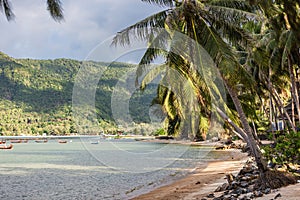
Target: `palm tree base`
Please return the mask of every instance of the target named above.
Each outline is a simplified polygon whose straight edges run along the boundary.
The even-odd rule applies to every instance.
[[[271,189],[275,189],[286,186],[292,184],[296,184],[297,182],[297,178],[293,175],[287,172],[283,172],[274,170],[268,170],[262,174],[260,174],[260,177],[257,182],[255,186],[255,189],[261,190],[269,188]]]

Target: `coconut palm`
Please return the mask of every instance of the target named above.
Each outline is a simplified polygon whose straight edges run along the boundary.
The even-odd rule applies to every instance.
[[[56,21],[60,21],[63,20],[63,12],[60,0],[47,0],[47,9],[50,13],[51,17]],[[0,0],[0,10],[3,11],[8,21],[13,20],[15,16],[13,12],[12,13],[12,8],[9,0]]]
[[[298,93],[299,89],[296,83],[297,72],[300,61],[299,57],[300,37],[299,23],[300,16],[298,13],[299,3],[296,1],[275,1],[265,0],[263,1],[255,1],[252,3],[256,3],[261,7],[265,14],[266,22],[263,28],[257,43],[256,50],[252,53],[261,54],[261,53],[265,56],[256,56],[256,64],[260,66],[262,70],[261,75],[257,78],[266,79],[262,81],[269,82],[266,84],[275,103],[278,104],[279,111],[283,111],[281,116],[285,115],[289,125],[294,132],[296,127],[294,112],[292,110],[291,120],[289,115],[284,108],[284,104],[280,98],[277,91],[287,87],[283,85],[291,85],[291,106],[296,108],[296,112],[300,117],[300,109]],[[300,124],[300,119],[298,116],[298,124]],[[262,62],[262,60],[266,60],[266,62]]]
[[[237,126],[233,126],[240,135],[248,144],[259,168],[263,179],[264,174],[267,170],[266,164],[254,138],[252,130],[248,122],[241,103],[238,97],[238,90],[236,86],[240,84],[253,91],[254,81],[244,68],[240,64],[232,47],[241,48],[247,50],[252,41],[248,33],[242,28],[243,24],[253,20],[255,23],[256,15],[252,12],[257,8],[249,6],[245,1],[210,1],[184,0],[180,1],[166,0],[144,0],[144,1],[157,4],[166,8],[166,9],[143,20],[119,32],[114,39],[113,44],[120,44],[125,45],[130,43],[132,34],[141,39],[147,40],[150,45],[140,63],[145,64],[152,62],[158,55],[164,56],[169,67],[177,68],[184,76],[188,77],[195,90],[201,98],[199,99],[205,99],[199,86],[202,82],[199,81],[200,74],[194,70],[198,67],[203,67],[199,61],[199,49],[191,47],[183,42],[180,47],[187,50],[191,56],[197,58],[191,58],[192,62],[187,61],[186,55],[174,56],[172,51],[162,51],[161,49],[151,48],[157,44],[168,46],[179,41],[172,40],[176,31],[186,35],[198,43],[206,50],[217,66],[229,94],[233,102],[240,119],[243,129],[241,129]],[[137,77],[140,77],[144,69],[143,64],[137,71]],[[217,108],[221,116],[228,119],[222,110]],[[164,28],[167,30],[161,32],[156,28]],[[205,82],[214,89],[214,84]],[[209,93],[218,92],[217,88]]]
[[[232,63],[231,68],[235,70],[234,74],[245,74],[244,70],[238,67],[236,68],[232,66],[239,66],[239,64],[230,50],[230,44],[241,46],[245,46],[250,42],[250,38],[247,34],[241,27],[241,19],[247,21],[255,15],[249,11],[253,11],[245,2],[225,1],[208,1],[204,3],[197,1],[184,1],[180,2],[176,1],[146,1],[168,7],[161,12],[149,17],[142,21],[119,32],[114,41],[115,44],[119,43],[126,44],[130,43],[130,35],[136,33],[140,38],[150,41],[153,46],[160,45],[169,45],[164,41],[168,41],[172,34],[164,33],[157,33],[155,28],[163,28],[175,30],[184,33],[201,44],[209,53],[212,58],[216,61],[219,66],[222,66],[223,73],[232,73],[233,71],[227,67]],[[159,55],[164,55],[168,63],[174,63],[174,66],[182,66],[182,60],[178,65],[178,58],[169,52],[162,52],[161,49],[149,48],[142,59],[140,64],[148,64]],[[143,70],[142,67],[137,70],[137,77],[141,76]],[[226,37],[230,43],[225,42],[222,37]],[[151,37],[156,34],[156,39],[151,40]],[[192,71],[188,66],[185,71]],[[146,27],[153,27],[149,31]],[[191,72],[186,74],[191,77]],[[236,8],[243,8],[243,10],[239,10]],[[232,81],[236,81],[238,79],[231,79]],[[196,37],[200,35],[202,37]]]

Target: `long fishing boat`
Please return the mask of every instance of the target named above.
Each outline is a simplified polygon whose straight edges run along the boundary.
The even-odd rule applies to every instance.
[[[0,146],[0,149],[12,149],[13,147],[13,145],[12,144],[6,145],[7,144]]]

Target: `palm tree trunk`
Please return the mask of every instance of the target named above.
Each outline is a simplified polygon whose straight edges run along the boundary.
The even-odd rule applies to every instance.
[[[273,139],[275,139],[275,135],[273,125],[274,122],[275,124],[275,130],[277,129],[276,122],[276,118],[274,121],[273,118],[274,120],[273,116],[275,112],[274,111],[273,102],[271,92],[269,94],[270,105],[269,103],[270,111],[269,120],[271,125],[271,129],[273,137]],[[269,67],[268,80],[268,88],[271,88],[271,75],[272,71],[271,67]]]
[[[288,122],[293,131],[296,132],[295,126],[293,124],[291,119],[289,115],[284,107],[283,103],[273,85],[270,82],[266,84],[268,87],[268,89],[272,98],[275,100],[275,104],[276,102],[278,109],[279,107],[280,112],[284,112],[283,113],[287,119]]]
[[[292,121],[295,127],[296,124],[295,123],[295,103],[294,98],[292,98],[291,101],[291,113],[292,111],[291,115]],[[291,90],[291,96],[293,97],[293,93]]]
[[[289,124],[294,132],[296,132],[295,126],[294,126],[290,117],[285,108],[281,99],[280,98],[280,97],[277,92],[274,88],[270,88],[272,89],[272,92],[274,92],[274,99],[278,102],[280,111],[284,113],[285,117],[286,117],[288,122],[289,122]]]
[[[233,122],[221,109],[215,105],[214,106],[214,107],[218,113],[224,120],[225,121],[231,125],[234,129],[235,130],[235,134],[241,139],[246,142],[247,138],[247,134],[242,130],[244,129],[242,129]]]
[[[256,163],[261,175],[262,178],[267,170],[267,165],[264,159],[257,143],[254,138],[251,127],[250,126],[247,120],[246,116],[244,112],[241,104],[237,96],[237,94],[235,90],[231,87],[229,85],[226,79],[223,78],[224,82],[224,84],[233,102],[238,113],[244,130],[247,135],[246,142],[249,147],[250,147],[252,155],[254,156]]]
[[[271,99],[273,99],[276,105],[275,109],[273,104],[273,110],[277,111],[276,110],[276,106],[278,108],[279,112],[279,113],[281,117],[286,116],[285,114],[284,116],[283,110],[281,105],[273,94],[274,93],[269,93],[271,94],[270,98],[271,96]],[[276,122],[278,121],[277,113],[274,114],[274,119],[276,130],[278,129],[278,126]],[[287,120],[283,120],[285,127],[288,127],[286,121]],[[287,128],[287,133],[289,133],[289,131]],[[274,135],[274,139],[276,139],[275,137]],[[292,126],[292,124],[289,125]]]
[[[296,83],[293,67],[291,66],[290,55],[288,58],[288,65],[289,71],[291,82],[292,98],[294,101],[296,106],[298,117],[299,125],[300,123],[300,112],[299,99],[298,92],[296,88],[297,86],[296,87]],[[292,114],[294,114],[293,112]]]
[[[253,120],[252,119],[253,132],[254,130],[253,134],[254,132],[254,136],[256,140],[256,142],[257,140],[260,145],[261,143],[261,142],[259,138],[258,139],[258,134],[257,133],[255,124]]]

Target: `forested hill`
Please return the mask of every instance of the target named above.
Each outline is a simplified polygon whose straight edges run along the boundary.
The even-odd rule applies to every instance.
[[[82,64],[81,61],[66,59],[45,60],[17,59],[12,58],[7,55],[0,52],[0,134],[5,135],[38,134],[46,133],[51,134],[68,134],[77,130],[72,120],[72,94],[75,77]],[[135,66],[122,63],[112,63],[104,72],[98,84],[98,88],[96,94],[96,104],[98,119],[102,128],[105,129],[113,126],[114,122],[112,118],[111,109],[111,96],[113,88],[121,77],[129,70]],[[129,106],[131,115],[136,123],[149,121],[148,110],[152,100],[155,95],[155,88],[150,89],[142,93],[138,91],[132,96],[130,102],[135,106]],[[97,68],[103,67],[105,63],[90,62],[89,64]]]

